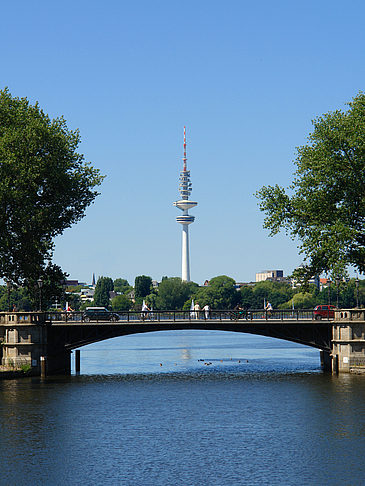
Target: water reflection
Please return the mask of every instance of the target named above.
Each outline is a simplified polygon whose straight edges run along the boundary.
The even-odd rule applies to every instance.
[[[2,484],[38,485],[91,484],[141,486],[231,485],[362,484],[365,471],[363,460],[365,418],[364,409],[365,378],[359,376],[325,374],[320,370],[318,351],[265,338],[200,332],[158,336],[120,338],[81,349],[81,376],[49,377],[43,382],[37,379],[0,382],[0,463],[2,467]]]

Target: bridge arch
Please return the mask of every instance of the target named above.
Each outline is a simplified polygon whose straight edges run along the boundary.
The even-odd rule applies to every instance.
[[[201,320],[203,321],[161,322],[148,322],[121,324],[102,323],[89,324],[81,323],[77,325],[73,324],[54,324],[48,328],[49,340],[55,348],[71,351],[80,347],[112,338],[136,334],[172,330],[194,330],[227,331],[239,333],[246,333],[275,338],[309,346],[328,352],[331,348],[331,323],[314,321],[275,322],[265,321],[259,323],[247,321],[228,321]]]

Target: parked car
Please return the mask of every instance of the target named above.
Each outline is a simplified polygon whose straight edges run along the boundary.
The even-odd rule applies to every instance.
[[[314,317],[316,320],[320,320],[323,318],[334,318],[334,312],[335,306],[333,305],[317,305],[314,309]]]
[[[84,312],[82,316],[82,320],[86,322],[93,321],[110,321],[114,322],[118,320],[119,320],[119,315],[110,311],[104,307],[87,307]]]

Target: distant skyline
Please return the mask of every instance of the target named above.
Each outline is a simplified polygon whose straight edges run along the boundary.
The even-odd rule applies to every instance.
[[[87,210],[85,218],[57,238],[53,261],[70,274],[70,278],[91,283],[92,274],[125,278],[132,284],[137,275],[146,274],[159,281],[164,276],[181,276],[181,228],[176,223],[176,211],[171,202],[178,198],[177,180],[182,160],[183,126],[188,130],[188,163],[193,183],[193,198],[200,203],[193,211],[197,221],[190,228],[190,277],[199,284],[215,276],[225,274],[239,281],[254,281],[256,272],[277,267],[287,275],[303,262],[295,243],[283,234],[271,239],[262,227],[263,217],[254,194],[261,186],[269,184],[290,185],[293,176],[296,147],[305,144],[312,127],[311,120],[329,111],[341,109],[364,87],[365,74],[364,3],[360,1],[265,1],[251,2],[235,0],[224,3],[212,0],[178,2],[164,0],[131,2],[112,0],[101,2],[86,0],[56,2],[15,0],[3,3],[0,36],[2,48],[1,88],[8,86],[12,96],[27,97],[32,103],[38,101],[42,109],[52,117],[63,115],[70,129],[80,129],[82,143],[79,151],[106,176],[94,204]]]

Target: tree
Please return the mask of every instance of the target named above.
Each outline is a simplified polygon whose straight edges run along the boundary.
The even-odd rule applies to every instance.
[[[240,300],[240,294],[235,287],[235,280],[227,276],[223,275],[212,278],[209,282],[209,286],[205,287],[200,287],[195,296],[196,302],[202,307],[207,304],[213,309],[233,309]]]
[[[152,281],[151,277],[143,275],[135,277],[135,297],[137,298],[141,298],[145,297],[150,293],[152,285]]]
[[[41,276],[52,256],[54,246],[53,239],[84,216],[86,208],[90,205],[98,194],[94,189],[103,179],[98,170],[84,161],[84,156],[76,152],[81,139],[78,130],[72,131],[67,128],[65,120],[61,117],[52,120],[41,109],[38,104],[31,105],[27,99],[12,97],[7,88],[0,91],[0,277],[17,284],[37,279]]]
[[[110,303],[110,292],[113,291],[113,280],[109,277],[105,277],[101,276],[98,280],[96,284],[94,296],[94,303],[96,306],[109,307]]]
[[[132,289],[132,287],[131,287],[126,279],[118,278],[114,280],[114,291],[119,293],[124,294],[131,291]]]
[[[158,294],[156,298],[156,307],[161,310],[172,310],[183,309],[184,303],[195,293],[198,288],[198,283],[182,281],[180,277],[173,277],[171,278],[164,278],[161,282],[158,289]]]
[[[309,292],[299,292],[294,294],[292,298],[287,302],[283,303],[278,306],[281,309],[290,309],[294,307],[294,309],[313,309],[318,302],[314,297],[313,293]]]
[[[310,135],[308,144],[297,149],[296,172],[289,194],[280,186],[265,186],[256,194],[261,201],[260,209],[266,213],[264,227],[270,230],[270,236],[276,235],[283,228],[291,237],[300,239],[300,252],[304,255],[306,266],[300,271],[306,279],[325,272],[337,277],[343,275],[347,266],[352,265],[362,273],[365,271],[365,233],[364,229],[365,217],[365,94],[359,93],[349,104],[349,109],[345,112],[338,110],[325,114],[313,121],[314,131]]]
[[[57,265],[49,263],[42,271],[42,282],[40,288],[38,281],[40,279],[30,278],[25,280],[25,286],[31,302],[33,310],[36,309],[40,309],[40,303],[41,305],[41,310],[45,310],[51,307],[56,297],[60,303],[64,298],[64,290],[63,285],[69,274],[64,273],[61,268]]]
[[[120,311],[129,311],[132,306],[133,305],[130,299],[125,295],[118,295],[112,299],[112,309],[117,312]]]

